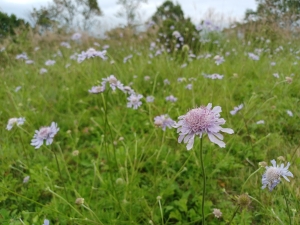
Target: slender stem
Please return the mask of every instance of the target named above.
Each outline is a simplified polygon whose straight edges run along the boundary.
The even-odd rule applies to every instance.
[[[263,167],[260,167],[250,175],[247,179],[242,186],[242,192],[244,189],[244,187],[248,180],[262,168]]]
[[[204,167],[203,158],[203,138],[200,138],[200,162],[202,171],[203,181],[203,185],[202,202],[202,225],[205,225],[205,217],[204,210],[205,202],[206,186],[206,176]]]
[[[53,153],[55,157],[56,162],[60,176],[61,181],[65,192],[65,194],[67,201],[69,201],[68,198],[67,191],[64,183],[63,180],[62,174],[60,168],[57,157],[55,151],[52,150]]]
[[[232,217],[228,223],[227,225],[230,225],[234,218],[240,207],[239,204],[236,208],[236,210],[235,210],[233,215],[232,216]]]
[[[292,225],[290,211],[288,201],[286,195],[285,187],[286,186],[282,185],[282,188],[285,201],[286,202],[287,212],[289,219],[289,224]]]

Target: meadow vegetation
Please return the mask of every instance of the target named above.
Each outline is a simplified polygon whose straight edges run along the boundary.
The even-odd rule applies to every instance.
[[[205,224],[224,224],[299,224],[300,195],[298,182],[300,158],[299,147],[300,86],[299,67],[300,54],[299,39],[281,37],[274,40],[270,37],[257,34],[248,39],[237,37],[234,32],[209,32],[202,35],[192,49],[175,35],[166,40],[146,33],[136,34],[127,37],[120,33],[116,38],[98,39],[84,35],[60,34],[49,33],[42,36],[29,32],[25,35],[3,40],[0,47],[1,76],[0,101],[1,135],[0,162],[0,224],[20,225],[41,224],[121,224]],[[195,107],[206,106],[210,103],[223,109],[219,116],[227,121],[222,127],[233,129],[233,134],[223,134],[226,147],[222,148],[210,141],[205,132],[201,139],[196,136],[192,150],[187,150],[185,143],[178,143],[178,133],[174,126],[180,117]],[[290,182],[281,177],[281,182],[270,191],[269,186],[262,190],[262,177],[273,158],[278,164],[291,165],[288,169],[293,175],[288,177]],[[31,141],[40,128],[50,126],[52,122],[57,123],[58,128],[49,139],[54,141],[35,149]],[[201,167],[201,155],[206,174],[206,190],[203,209],[203,171]],[[168,51],[165,42],[182,43],[178,48]],[[168,114],[170,126],[164,126],[164,120],[155,117]],[[140,94],[144,98],[130,100],[133,93]],[[20,120],[11,118],[25,118]]]

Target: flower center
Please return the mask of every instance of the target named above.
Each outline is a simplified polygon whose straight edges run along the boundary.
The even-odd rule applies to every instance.
[[[204,131],[210,127],[213,124],[215,115],[214,114],[212,111],[203,106],[202,106],[199,108],[193,109],[188,112],[185,118],[185,121],[188,125],[190,129],[194,132],[200,132]]]
[[[280,178],[280,174],[278,173],[278,169],[274,167],[270,167],[272,168],[268,168],[266,172],[266,177],[269,182],[273,182],[273,181],[278,179]]]
[[[51,133],[51,128],[49,127],[42,127],[39,132],[38,134],[40,138],[47,139],[49,135],[50,131]]]

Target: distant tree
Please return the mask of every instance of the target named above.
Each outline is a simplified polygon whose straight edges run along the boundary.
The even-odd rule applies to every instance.
[[[127,23],[127,26],[133,28],[137,25],[138,25],[138,21],[137,19],[138,15],[137,11],[142,3],[147,3],[147,0],[118,0],[117,3],[117,4],[121,6],[120,10],[117,12],[117,16],[125,18]]]
[[[252,10],[246,10],[245,17],[245,19],[250,19],[251,17],[255,20],[259,20],[262,19],[267,20],[271,20],[279,23],[286,22],[289,24],[284,24],[289,26],[291,25],[296,21],[300,19],[300,1],[298,0],[256,0],[257,4],[257,8],[256,11]]]
[[[18,19],[14,14],[10,15],[10,16],[5,13],[0,11],[0,38],[7,37],[5,36],[11,35],[15,35],[15,31],[14,29],[18,28],[25,29],[29,28],[29,24],[22,19]]]
[[[191,48],[197,47],[199,42],[198,40],[199,34],[194,24],[192,23],[190,18],[185,18],[183,11],[181,7],[177,2],[176,6],[173,1],[167,0],[162,5],[158,7],[156,11],[152,17],[152,21],[154,21],[159,28],[158,31],[158,37],[161,43],[165,43],[164,45],[170,50],[181,49],[183,45],[187,45]]]
[[[88,30],[91,25],[95,20],[96,17],[102,15],[102,12],[98,5],[97,0],[53,0],[48,6],[44,6],[39,9],[34,9],[30,14],[33,21],[35,25],[38,25],[42,27],[47,29],[51,28],[56,25],[67,28],[72,28],[76,26],[84,30]]]

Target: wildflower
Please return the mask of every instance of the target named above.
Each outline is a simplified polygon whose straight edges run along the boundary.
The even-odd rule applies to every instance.
[[[55,64],[57,62],[54,60],[47,60],[45,63],[46,66],[50,66]]]
[[[276,64],[276,62],[271,62],[270,64],[271,66],[275,66]]]
[[[231,113],[229,114],[234,115],[243,108],[243,106],[245,105],[241,104],[236,107],[234,107],[234,109],[229,112]]]
[[[213,211],[213,213],[216,218],[220,218],[222,215],[222,211],[221,213],[220,209],[218,209],[214,208]]]
[[[288,176],[293,177],[293,175],[288,169],[290,165],[290,163],[288,162],[286,167],[285,168],[283,163],[279,166],[280,165],[276,165],[276,161],[273,159],[271,162],[273,166],[266,166],[266,172],[263,174],[262,179],[262,185],[263,183],[262,189],[266,188],[268,185],[269,190],[271,191],[279,184],[281,180],[281,176],[286,180],[289,182]]]
[[[221,64],[225,61],[224,58],[224,57],[218,55],[217,54],[214,58],[216,65],[220,65]]]
[[[123,62],[126,63],[129,59],[133,57],[132,53],[131,55],[129,55],[125,57],[124,56]]]
[[[164,82],[164,85],[170,85],[170,81],[167,79],[166,79],[162,82]]]
[[[177,101],[177,98],[172,95],[166,97],[166,101],[175,102]]]
[[[171,129],[174,124],[175,124],[175,121],[174,121],[170,118],[169,117],[166,113],[165,115],[157,116],[154,118],[154,122],[155,126],[160,127],[161,127],[163,131],[165,131],[167,127]]]
[[[82,53],[77,55],[77,62],[80,63],[84,61],[86,59],[97,57],[99,57],[103,59],[104,60],[106,60],[107,59],[105,55],[106,55],[106,50],[102,51],[98,51],[93,48],[89,48],[86,52],[82,51]]]
[[[68,48],[71,48],[70,44],[67,42],[61,42],[60,45],[61,46]]]
[[[45,219],[43,225],[50,225],[50,223],[48,219]]]
[[[72,153],[73,156],[78,156],[79,154],[79,150],[74,150]]]
[[[30,178],[30,176],[26,176],[23,180],[23,183],[28,183]]]
[[[255,123],[257,124],[264,124],[266,122],[264,120],[260,120]]]
[[[82,36],[80,33],[74,33],[71,38],[73,40],[77,40],[81,39],[81,35]]]
[[[290,77],[285,77],[286,82],[290,84],[291,82],[292,84],[293,79]]]
[[[139,100],[144,97],[140,94],[133,94],[131,95],[127,98],[129,102],[127,103],[127,107],[130,108],[136,109],[142,105],[142,102]]]
[[[57,128],[57,123],[53,122],[52,121],[51,126],[45,127],[41,127],[40,130],[36,130],[33,138],[31,141],[31,145],[36,147],[34,148],[36,149],[40,148],[43,144],[44,140],[46,140],[46,145],[48,145],[52,144],[54,136],[56,135],[59,130],[58,126]]]
[[[32,60],[26,60],[25,63],[28,64],[33,64],[35,62]]]
[[[105,91],[105,86],[101,86],[97,85],[99,86],[93,86],[89,91],[88,89],[89,93],[96,94],[101,93]]]
[[[206,106],[207,107],[203,106],[190,110],[186,115],[178,116],[179,122],[174,125],[175,128],[178,128],[177,131],[179,134],[178,142],[181,143],[183,140],[187,145],[187,150],[189,150],[193,147],[194,139],[197,134],[201,139],[203,134],[207,133],[210,141],[218,145],[222,148],[225,147],[225,143],[223,141],[223,136],[220,131],[231,134],[235,132],[229,128],[223,128],[219,125],[225,124],[225,119],[221,118],[219,113],[222,111],[220,106],[215,106],[212,110],[212,104],[210,103]]]
[[[105,86],[107,82],[108,82],[113,91],[117,90],[115,89],[117,88],[123,91],[124,88],[122,83],[118,80],[117,79],[114,75],[110,75],[109,77],[101,79],[104,81],[101,82],[102,86],[106,87]]]
[[[202,75],[207,78],[214,79],[223,79],[224,75],[215,74],[209,75],[204,75],[206,74]]]
[[[28,58],[27,54],[24,52],[16,56],[16,59],[23,59],[27,60]]]
[[[173,37],[174,35],[176,39],[177,38],[181,37],[181,34],[177,31],[175,30],[172,34]]]
[[[188,84],[185,88],[189,90],[192,90],[192,84]]]
[[[251,59],[256,61],[259,60],[259,56],[254,54],[255,53],[248,53],[249,58],[251,58]]]
[[[40,74],[43,74],[48,72],[47,69],[43,68],[40,69]]]
[[[185,63],[181,65],[181,68],[185,68],[187,65],[187,63]]]
[[[274,73],[273,75],[275,78],[279,78],[279,74],[278,73]]]
[[[293,117],[293,115],[292,111],[288,110],[286,110],[287,114],[291,117]]]
[[[248,194],[240,194],[242,195],[238,196],[237,201],[237,203],[240,207],[244,208],[248,207],[251,203],[251,199],[249,198]]]
[[[23,125],[25,121],[25,118],[19,117],[21,118],[10,118],[8,121],[7,127],[6,128],[7,130],[11,130],[14,125],[16,124],[18,126]]]
[[[136,92],[129,86],[124,86],[122,90],[124,93],[133,94]]]
[[[18,86],[15,88],[15,92],[17,92],[23,87],[19,86]]]
[[[84,198],[78,198],[75,200],[75,204],[80,205],[84,204]]]
[[[187,79],[181,77],[177,79],[178,82],[182,82],[186,80]]]
[[[155,98],[152,96],[147,96],[146,98],[146,102],[150,102],[149,103],[153,102]]]

